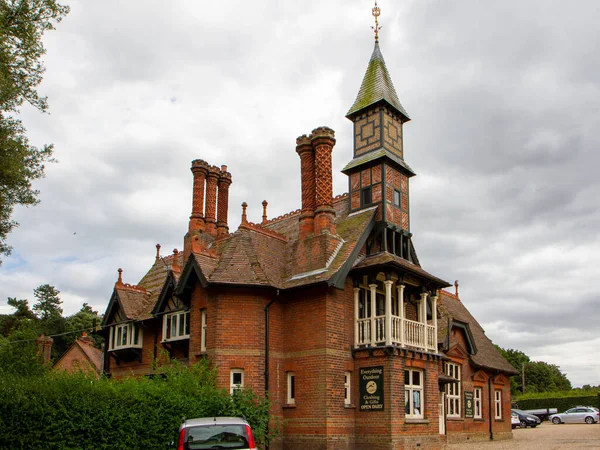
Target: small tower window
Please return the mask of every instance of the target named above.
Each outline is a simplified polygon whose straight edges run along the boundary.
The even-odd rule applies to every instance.
[[[368,187],[361,190],[361,206],[363,206],[368,205],[372,203],[372,190],[371,186]]]
[[[400,207],[401,201],[401,194],[399,190],[395,189],[394,188],[393,197],[393,202],[394,206]]]

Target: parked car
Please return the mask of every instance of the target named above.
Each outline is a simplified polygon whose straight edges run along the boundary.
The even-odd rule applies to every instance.
[[[520,426],[520,421],[518,416],[516,413],[512,412],[511,415],[511,423],[512,429],[514,429]]]
[[[592,424],[598,422],[600,419],[600,413],[598,408],[586,406],[577,406],[562,413],[550,415],[549,419],[553,424],[568,423],[585,423]]]
[[[256,450],[256,446],[251,428],[247,421],[241,418],[233,417],[211,417],[209,418],[198,418],[185,420],[180,427],[178,432],[177,443],[173,442],[168,447],[180,450],[224,449],[235,450]]]
[[[521,428],[525,428],[529,425],[532,429],[536,427],[542,422],[537,416],[530,414],[518,409],[511,409],[512,413],[514,413],[518,416]]]

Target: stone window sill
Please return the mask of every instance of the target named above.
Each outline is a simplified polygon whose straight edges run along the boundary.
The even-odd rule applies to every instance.
[[[296,404],[285,404],[281,407],[284,409],[294,409],[296,408]]]
[[[405,419],[405,424],[428,424],[431,422],[427,419]]]

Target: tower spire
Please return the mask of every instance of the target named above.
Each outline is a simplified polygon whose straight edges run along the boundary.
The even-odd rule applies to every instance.
[[[377,1],[375,0],[375,5],[372,9],[372,14],[375,19],[375,26],[370,28],[374,29],[373,30],[375,34],[375,43],[379,43],[379,31],[381,28],[378,23],[378,18],[380,14],[380,9],[377,5]]]

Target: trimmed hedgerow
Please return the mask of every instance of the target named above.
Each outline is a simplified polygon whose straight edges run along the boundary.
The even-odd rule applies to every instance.
[[[150,378],[129,378],[121,380],[97,379],[81,374],[51,373],[44,376],[25,377],[3,376],[0,381],[0,449],[62,450],[163,449],[169,441],[174,440],[179,426],[183,418],[244,415],[252,427],[260,445],[277,434],[278,428],[272,426],[267,437],[269,402],[246,389],[232,396],[226,391],[216,388],[215,373],[205,362],[188,368],[176,364],[160,367],[160,375]]]
[[[541,398],[518,399],[517,403],[520,409],[527,410],[549,408],[557,408],[560,413],[577,406],[593,406],[598,407],[600,402],[600,397],[596,394],[592,395],[570,396],[561,397],[557,396],[553,397],[549,396]]]

